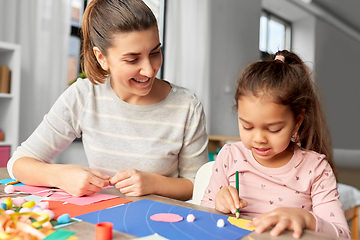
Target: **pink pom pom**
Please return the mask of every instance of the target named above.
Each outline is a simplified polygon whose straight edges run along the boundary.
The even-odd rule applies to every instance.
[[[15,213],[15,211],[11,209],[7,210],[6,209],[5,213],[10,214],[11,214]]]
[[[13,199],[13,205],[15,205],[17,207],[22,207],[22,205],[27,201],[22,197],[16,197],[18,198]]]
[[[5,193],[14,193],[15,191],[15,187],[12,185],[7,185],[4,189]]]
[[[45,213],[49,215],[49,219],[52,220],[53,219],[55,215],[54,212],[48,209],[46,209],[41,212]]]
[[[45,209],[49,209],[49,202],[39,202],[41,203],[36,204],[44,210]]]

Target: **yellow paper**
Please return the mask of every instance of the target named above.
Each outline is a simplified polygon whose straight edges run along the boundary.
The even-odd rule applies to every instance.
[[[70,237],[65,240],[77,240],[79,238],[75,236],[70,236]]]
[[[232,224],[240,228],[245,229],[251,231],[253,231],[257,228],[255,227],[247,227],[246,224],[252,221],[248,220],[242,219],[241,218],[237,219],[236,217],[228,217],[228,219],[227,220]]]

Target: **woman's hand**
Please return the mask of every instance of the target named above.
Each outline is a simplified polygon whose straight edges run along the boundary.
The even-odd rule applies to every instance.
[[[118,171],[115,176],[110,179],[110,184],[115,186],[115,188],[119,189],[121,193],[125,194],[127,196],[140,196],[157,192],[157,187],[159,187],[158,179],[158,175],[137,170],[133,169]]]
[[[236,210],[239,209],[243,208],[247,206],[247,201],[239,198],[238,192],[235,187],[229,186],[225,186],[227,187],[222,187],[220,191],[217,194],[215,200],[215,209],[224,213],[231,213],[235,214]]]
[[[255,232],[260,233],[264,232],[268,227],[274,226],[270,232],[271,236],[277,236],[286,229],[293,231],[293,237],[298,239],[302,236],[303,229],[315,230],[316,225],[316,221],[313,215],[309,212],[303,209],[297,208],[279,208],[273,211],[259,215],[258,217],[254,218],[252,222],[247,224],[248,227],[256,227]]]
[[[59,169],[58,170],[58,175],[54,181],[55,183],[54,185],[65,191],[73,196],[78,197],[85,195],[90,195],[99,191],[104,187],[109,185],[109,181],[110,177],[105,175],[98,171],[87,167],[75,165],[58,165]]]

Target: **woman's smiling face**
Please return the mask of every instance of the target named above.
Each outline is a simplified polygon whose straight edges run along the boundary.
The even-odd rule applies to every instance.
[[[148,95],[152,88],[156,76],[162,64],[162,58],[158,30],[156,26],[149,29],[141,31],[122,32],[114,35],[112,40],[113,46],[108,49],[105,57],[96,46],[94,52],[99,62],[103,69],[109,71],[111,76],[111,86],[119,98],[129,103],[136,103],[139,99]]]

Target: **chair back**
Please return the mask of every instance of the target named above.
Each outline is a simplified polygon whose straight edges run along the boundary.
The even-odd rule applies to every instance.
[[[193,196],[192,203],[199,205],[200,205],[202,199],[204,195],[206,189],[209,183],[211,175],[212,175],[212,168],[215,162],[216,161],[206,162],[203,166],[202,165],[199,169],[196,174],[194,183]]]

